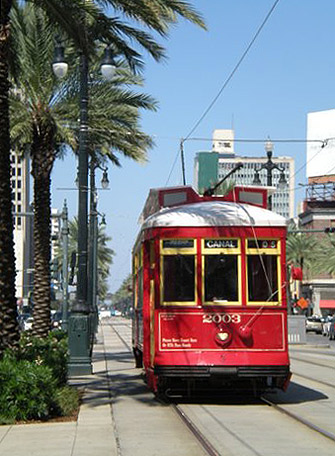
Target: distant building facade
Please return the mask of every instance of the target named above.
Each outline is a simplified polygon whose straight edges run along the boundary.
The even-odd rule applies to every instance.
[[[33,279],[33,245],[32,241],[33,233],[33,221],[32,212],[30,206],[30,160],[28,152],[21,155],[11,152],[11,174],[12,202],[14,229],[13,238],[14,236],[14,244],[16,263],[16,295],[18,299],[27,297],[32,289]]]
[[[329,236],[323,231],[327,228],[335,229],[335,198],[334,186],[331,182],[327,184],[317,184],[309,185],[306,190],[306,197],[303,204],[303,210],[299,215],[299,223],[300,229],[307,230],[316,230],[312,233],[323,245],[326,236]],[[331,314],[335,313],[335,280],[333,276],[325,273],[311,275],[310,273],[303,279],[302,289],[303,295],[309,298],[313,306],[313,313],[318,315],[323,314]]]
[[[230,177],[239,185],[253,185],[253,181],[255,176],[255,172],[259,170],[260,166],[267,161],[267,157],[252,157],[236,155],[234,149],[234,130],[215,130],[213,133],[213,140],[212,151],[202,151],[197,153],[195,158],[194,175],[194,185],[198,192],[203,193],[205,189],[221,180],[237,163],[242,162],[243,167]],[[272,198],[272,210],[288,219],[294,217],[294,189],[295,185],[294,172],[294,159],[291,157],[273,157],[271,161],[283,169],[287,185],[284,190],[277,189]],[[275,169],[272,172],[272,186],[277,187],[281,172]],[[267,186],[267,173],[264,169],[259,172],[261,185]]]

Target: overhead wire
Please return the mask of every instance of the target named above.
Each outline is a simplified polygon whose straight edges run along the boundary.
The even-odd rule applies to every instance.
[[[214,98],[200,118],[193,127],[183,141],[186,141],[196,129],[214,105],[235,74],[238,69],[247,55],[254,43],[264,27],[280,0],[276,0],[272,6],[264,19],[261,24],[258,28],[255,34],[245,50],[235,66],[215,97]]]
[[[275,1],[270,9],[248,45],[240,58],[227,78],[223,84],[214,98],[204,112],[183,140],[183,142],[187,141],[192,134],[200,124],[214,105],[221,95],[224,90],[228,85],[240,66],[252,47],[273,12],[280,0],[275,0]],[[168,183],[174,168],[177,161],[177,157],[173,163],[173,165],[168,177],[167,182]]]

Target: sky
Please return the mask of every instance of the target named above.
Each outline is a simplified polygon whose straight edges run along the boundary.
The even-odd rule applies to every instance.
[[[112,239],[110,246],[115,252],[109,283],[110,291],[115,293],[131,270],[131,250],[139,229],[138,218],[151,188],[182,185],[182,176],[179,152],[180,139],[187,137],[221,89],[273,5],[276,0],[193,0],[192,4],[202,13],[207,25],[207,32],[182,20],[171,30],[168,40],[159,39],[167,50],[168,60],[159,64],[145,54],[144,86],[143,91],[153,96],[160,103],[157,113],[142,113],[141,127],[154,138],[155,146],[150,152],[148,164],[142,166],[120,156],[122,167],[109,166],[110,190],[99,190],[98,210],[106,215],[106,232]],[[265,156],[264,143],[267,138],[303,140],[299,142],[274,142],[274,156],[292,156],[295,160],[296,203],[304,198],[304,189],[297,184],[306,182],[306,134],[307,112],[335,109],[335,55],[333,51],[335,39],[335,2],[331,0],[280,0],[243,61],[213,106],[192,134],[191,138],[203,138],[207,140],[189,140],[184,143],[187,185],[193,185],[194,155],[201,150],[210,150],[213,129],[235,129],[235,139],[261,139],[257,143],[239,142],[235,144],[236,155]],[[52,177],[52,206],[61,210],[66,198],[71,218],[77,214],[78,195],[74,183],[77,165],[73,156],[69,155],[64,160],[56,162]],[[97,170],[96,181],[100,181],[102,176]]]

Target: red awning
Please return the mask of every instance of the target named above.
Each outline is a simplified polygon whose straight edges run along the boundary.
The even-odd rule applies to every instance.
[[[319,308],[325,308],[329,309],[330,308],[335,309],[335,300],[320,300],[319,306],[321,307]]]

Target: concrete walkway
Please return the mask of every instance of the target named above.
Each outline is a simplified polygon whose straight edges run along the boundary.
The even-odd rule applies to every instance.
[[[84,396],[77,422],[48,423],[0,426],[0,456],[108,456],[118,455],[117,442],[113,431],[114,427],[112,413],[108,374],[106,367],[105,350],[102,332],[100,327],[98,342],[94,347],[93,362],[93,375],[71,380],[71,382],[85,389]],[[108,327],[104,330],[108,332]]]

